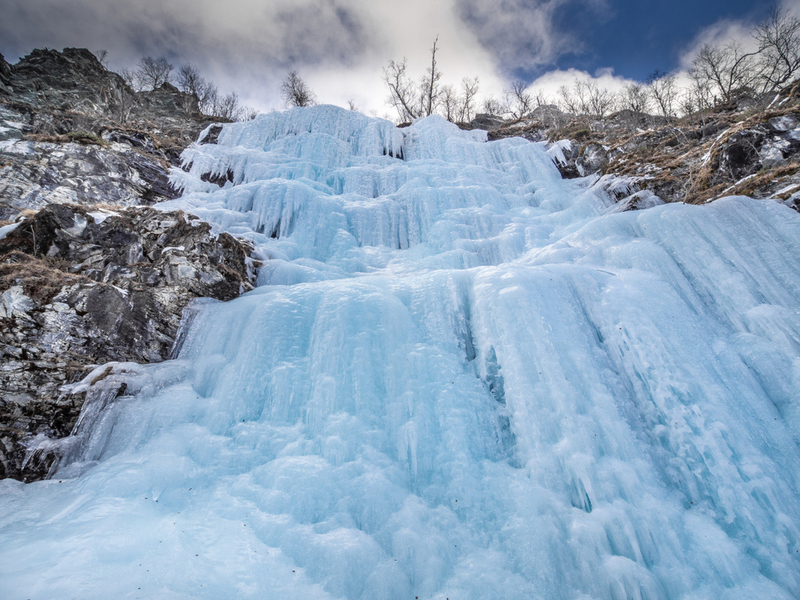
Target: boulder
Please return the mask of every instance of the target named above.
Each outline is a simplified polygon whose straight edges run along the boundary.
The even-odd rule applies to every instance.
[[[590,143],[581,148],[580,155],[576,162],[578,169],[582,175],[594,174],[602,171],[609,161],[607,152],[601,144],[597,143]]]

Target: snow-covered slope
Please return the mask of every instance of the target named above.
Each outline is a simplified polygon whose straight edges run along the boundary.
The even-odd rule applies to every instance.
[[[562,181],[543,147],[516,138],[492,142],[431,116],[405,130],[330,106],[261,115],[256,121],[225,126],[216,145],[197,145],[184,153],[188,171],[173,174],[187,194],[166,207],[186,209],[254,242],[264,260],[258,289],[230,303],[207,305],[192,323],[178,361],[138,369],[138,395],[121,397],[95,422],[55,479],[34,484],[0,483],[0,595],[4,598],[83,598],[614,599],[788,599],[800,596],[800,398],[800,215],[776,203],[729,197],[705,207],[669,205],[621,214],[585,180]]]

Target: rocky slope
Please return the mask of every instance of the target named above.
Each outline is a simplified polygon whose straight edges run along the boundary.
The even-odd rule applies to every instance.
[[[0,220],[13,218],[22,208],[37,209],[51,202],[87,204],[102,202],[124,205],[149,204],[176,196],[167,181],[167,169],[178,162],[179,154],[212,120],[198,112],[196,97],[182,93],[169,84],[150,92],[135,93],[118,74],[108,71],[89,50],[68,48],[61,52],[50,50],[36,50],[11,66],[0,56]]]
[[[211,121],[197,111],[197,101],[168,84],[153,92],[134,93],[117,74],[107,71],[88,50],[66,49],[62,52],[38,49],[12,66],[0,58],[0,476],[29,481],[44,478],[59,453],[59,441],[73,431],[87,394],[67,392],[63,386],[83,379],[95,366],[111,362],[154,362],[166,359],[176,346],[181,320],[197,298],[230,299],[251,288],[254,267],[249,258],[250,247],[226,234],[214,236],[208,224],[183,213],[166,213],[144,206],[177,195],[168,183],[167,172],[183,150]]]
[[[778,96],[755,98],[748,97],[679,119],[671,119],[627,111],[622,111],[601,119],[568,115],[551,106],[536,108],[529,118],[513,122],[500,121],[484,118],[473,125],[490,130],[490,139],[514,136],[551,143],[551,154],[564,177],[599,176],[596,185],[604,187],[614,199],[620,202],[620,209],[651,206],[663,202],[682,202],[699,204],[727,195],[743,195],[785,202],[797,210],[800,205],[800,83],[786,87]]]

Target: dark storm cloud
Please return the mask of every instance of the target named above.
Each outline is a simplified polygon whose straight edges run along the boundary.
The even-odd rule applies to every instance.
[[[197,61],[215,56],[222,60],[252,60],[279,67],[295,62],[310,64],[353,61],[370,48],[372,40],[358,13],[337,0],[277,1],[231,0],[224,4],[207,0],[173,0],[161,3],[143,0],[99,2],[95,0],[79,0],[66,3],[61,0],[0,0],[0,50],[13,58],[35,47],[83,46],[108,49],[114,60],[130,60],[144,54],[165,55],[172,58]]]
[[[263,109],[280,105],[279,84],[288,67],[295,67],[305,73],[321,69],[343,69],[359,63],[366,56],[374,55],[382,37],[375,34],[374,15],[350,0],[162,0],[0,0],[0,50],[11,63],[35,48],[87,47],[91,50],[107,50],[111,69],[118,70],[135,66],[142,56],[165,56],[176,66],[186,63],[196,64],[204,76],[218,84],[222,91],[239,90],[245,100]]]
[[[275,20],[282,37],[282,46],[278,54],[287,64],[304,63],[334,62],[346,64],[356,62],[367,46],[369,41],[364,26],[354,11],[346,7],[330,2],[323,2],[315,5],[287,7],[278,13]]]

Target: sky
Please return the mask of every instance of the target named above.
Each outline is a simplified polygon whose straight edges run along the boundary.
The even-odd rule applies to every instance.
[[[262,110],[281,109],[280,82],[288,69],[295,68],[322,102],[346,106],[351,99],[366,114],[393,117],[381,73],[389,61],[407,58],[410,74],[420,78],[429,64],[431,43],[438,37],[438,56],[444,82],[458,86],[463,77],[479,77],[481,96],[500,97],[511,81],[520,79],[549,94],[577,78],[594,78],[613,89],[633,80],[643,81],[651,71],[678,72],[690,65],[692,56],[704,41],[722,40],[733,34],[746,35],[752,26],[769,15],[768,1],[748,0],[369,0],[69,0],[0,0],[0,51],[11,64],[35,48],[87,47],[91,50],[107,50],[111,70],[133,67],[141,56],[166,56],[174,66],[192,62],[225,93],[236,89],[244,103]],[[783,7],[800,13],[800,0],[778,0]]]

